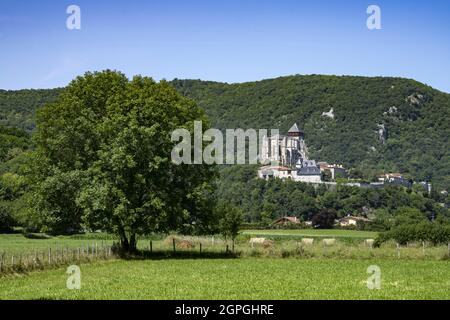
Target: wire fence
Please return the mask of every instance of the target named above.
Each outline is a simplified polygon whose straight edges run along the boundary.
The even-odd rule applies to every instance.
[[[21,253],[14,252],[0,251],[0,275],[5,274],[25,272],[36,270],[40,270],[70,264],[76,264],[90,262],[97,260],[104,260],[116,258],[111,245],[92,243],[77,248],[61,247],[50,247],[44,250],[42,249],[38,249],[31,252]]]
[[[446,246],[434,246],[424,242],[420,243],[412,243],[402,246],[394,242],[388,242],[380,248],[374,248],[372,243],[362,242],[358,244],[350,244],[333,239],[307,239],[310,241],[297,241],[293,240],[283,241],[270,240],[259,243],[252,243],[248,241],[237,241],[235,247],[231,242],[215,238],[169,237],[164,240],[152,241],[141,241],[138,252],[132,257],[142,258],[175,257],[199,257],[203,258],[216,257],[257,257],[280,258],[294,257],[301,258],[329,258],[362,259],[384,258],[391,259],[430,259],[435,260],[450,259],[450,243]],[[47,269],[75,264],[114,259],[122,257],[115,249],[113,244],[101,241],[101,243],[95,242],[77,247],[59,247],[55,246],[44,249],[37,249],[33,251],[22,252],[4,251],[0,250],[0,276],[11,274]]]

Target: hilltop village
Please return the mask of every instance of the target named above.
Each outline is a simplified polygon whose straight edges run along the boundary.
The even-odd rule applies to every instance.
[[[386,184],[402,185],[409,188],[416,183],[406,178],[400,173],[384,173],[378,176],[378,182],[361,182],[349,180],[346,168],[340,164],[332,164],[322,161],[317,161],[313,159],[309,159],[308,154],[307,146],[305,142],[305,132],[299,128],[296,123],[288,130],[287,135],[277,135],[270,137],[264,137],[262,143],[261,162],[265,164],[258,171],[258,177],[262,179],[268,180],[272,178],[289,179],[294,181],[317,184],[322,184],[337,185],[337,179],[348,179],[343,184],[353,186],[373,188],[381,188]],[[421,182],[419,183],[426,191],[431,192],[431,184],[427,182]]]

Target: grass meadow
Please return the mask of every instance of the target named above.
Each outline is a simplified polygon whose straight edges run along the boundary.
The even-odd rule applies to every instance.
[[[73,249],[83,247],[90,246],[94,243],[101,244],[107,244],[111,245],[113,242],[113,238],[104,236],[95,235],[95,234],[88,236],[62,236],[39,239],[33,239],[24,237],[22,234],[0,234],[0,252],[6,252],[10,254],[21,254],[32,253],[36,251],[42,251],[51,248],[55,250],[63,248],[71,248]]]
[[[450,299],[450,264],[446,261],[402,261],[374,260],[317,259],[243,258],[239,259],[182,259],[126,260],[107,261],[81,265],[81,290],[67,290],[66,285],[67,276],[64,268],[32,273],[25,276],[13,276],[0,279],[0,299],[236,299]],[[370,265],[378,265],[381,270],[381,288],[377,290],[368,290],[366,282],[369,275],[366,271]]]
[[[0,254],[3,258],[3,271],[0,275],[0,299],[450,299],[450,264],[448,248],[444,246],[435,247],[421,244],[412,244],[398,248],[395,243],[388,243],[379,248],[371,248],[364,243],[364,239],[375,237],[374,233],[343,230],[247,230],[239,236],[234,254],[226,253],[227,244],[231,248],[230,243],[217,237],[185,237],[181,236],[155,237],[140,240],[139,247],[144,253],[126,260],[106,255],[107,251],[98,252],[96,248],[106,248],[112,244],[114,238],[103,234],[93,234],[41,239],[29,239],[20,234],[0,235]],[[81,267],[81,290],[69,290],[66,286],[67,277],[66,268],[73,263]],[[381,268],[381,288],[377,290],[368,290],[366,281],[369,276],[366,269],[373,264]],[[270,247],[248,245],[248,239],[253,236],[264,236],[275,241]],[[37,264],[33,257],[38,257],[38,268],[7,268],[13,254],[17,262],[18,256],[32,267]],[[39,264],[47,259],[46,253],[50,247],[55,254],[60,251],[62,259],[57,256],[52,264]],[[173,239],[178,243],[185,239],[192,246],[173,248]],[[311,237],[315,239],[313,245],[305,245],[300,242],[302,237]],[[323,245],[322,238],[336,238],[336,243],[330,246]],[[38,252],[42,252],[42,262],[39,257]],[[80,259],[80,247],[84,258]]]
[[[269,230],[246,230],[241,233],[244,235],[259,237],[278,238],[293,238],[291,239],[307,237],[316,238],[337,238],[360,239],[376,238],[378,232],[364,231],[351,230],[337,229],[300,229],[296,230],[276,229]]]

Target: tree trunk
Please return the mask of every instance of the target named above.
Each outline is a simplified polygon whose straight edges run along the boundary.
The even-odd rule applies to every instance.
[[[130,245],[128,240],[125,235],[124,237],[123,235],[123,237],[121,236],[120,242],[121,250],[124,252],[128,252],[130,247]]]
[[[137,243],[136,234],[133,233],[130,237],[129,248],[129,252],[136,252],[137,248]]]
[[[137,248],[137,242],[136,235],[137,234],[133,233],[128,238],[126,233],[124,229],[120,229],[119,233],[120,239],[120,243],[121,251],[125,253],[132,253],[136,252]]]

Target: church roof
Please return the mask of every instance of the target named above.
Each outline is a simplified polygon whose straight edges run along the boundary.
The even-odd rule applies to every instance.
[[[289,129],[288,134],[288,136],[297,136],[302,135],[304,134],[302,130],[299,129],[296,123]]]
[[[291,133],[299,133],[300,131],[296,123],[294,123],[294,125],[290,128],[288,132]]]
[[[297,174],[300,176],[311,175],[320,176],[321,174],[320,170],[318,167],[312,166],[310,167],[303,167],[299,169],[298,168]]]

